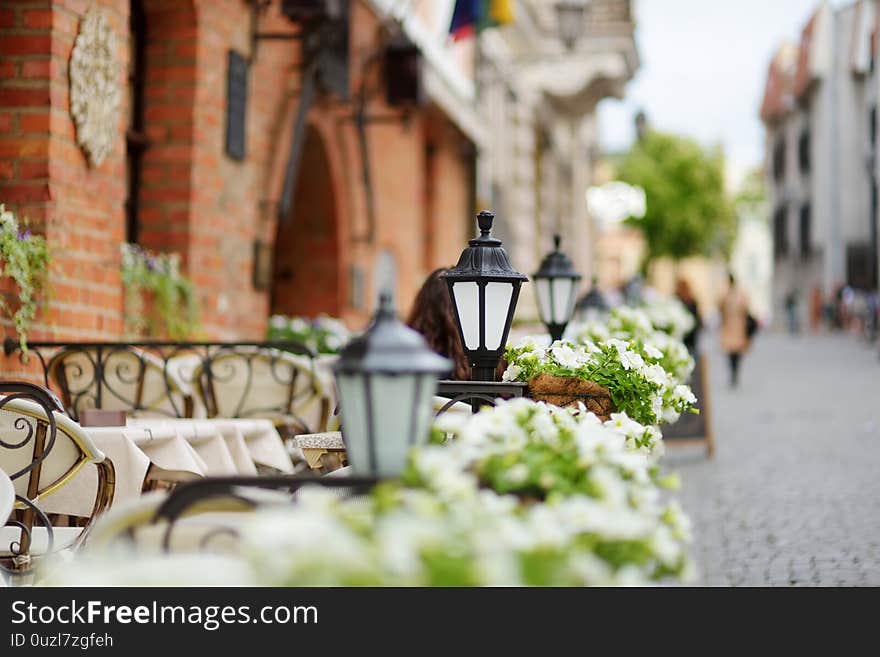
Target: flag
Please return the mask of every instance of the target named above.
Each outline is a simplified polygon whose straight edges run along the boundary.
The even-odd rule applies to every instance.
[[[515,18],[513,0],[490,0],[489,5],[489,17],[494,25],[505,25],[513,22]]]
[[[456,0],[449,32],[455,41],[480,32],[485,28],[508,24],[514,21],[513,0]]]

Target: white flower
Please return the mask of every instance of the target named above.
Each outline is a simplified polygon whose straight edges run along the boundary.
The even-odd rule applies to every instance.
[[[645,365],[643,358],[636,352],[628,350],[619,350],[618,357],[621,364],[626,370],[641,370]]]
[[[502,375],[502,381],[516,381],[523,369],[518,365],[511,363],[505,370]]]
[[[4,230],[5,230],[16,235],[19,233],[19,225],[17,220],[12,212],[5,209],[4,205],[0,203],[0,224]]]
[[[644,368],[643,374],[648,381],[659,385],[666,388],[669,384],[669,379],[667,374],[663,367],[658,364],[653,364]]]
[[[336,350],[343,346],[343,342],[341,338],[334,334],[328,334],[325,338],[325,344],[331,349]]]
[[[535,337],[530,335],[528,335],[521,338],[515,347],[518,350],[524,349],[529,350],[535,350],[540,348],[537,341]]]
[[[300,317],[295,317],[290,319],[289,326],[291,330],[297,333],[302,333],[309,332],[311,328],[310,324],[304,319]]]
[[[560,343],[556,343],[550,350],[555,360],[562,366],[569,369],[576,369],[585,363],[585,355],[582,350],[575,349],[569,345]]]
[[[659,360],[663,358],[663,353],[658,349],[649,343],[645,343],[644,348],[646,353],[648,357]]]
[[[626,352],[629,346],[627,342],[616,338],[613,338],[606,341],[606,344],[612,346],[620,353]]]
[[[688,385],[680,384],[673,389],[673,395],[676,400],[681,400],[691,404],[697,403],[697,399]]]
[[[286,317],[282,315],[272,315],[269,320],[269,324],[271,328],[280,330],[286,328],[288,321]]]
[[[507,480],[516,485],[524,483],[528,476],[529,471],[527,466],[523,463],[517,463],[507,470],[506,476]]]

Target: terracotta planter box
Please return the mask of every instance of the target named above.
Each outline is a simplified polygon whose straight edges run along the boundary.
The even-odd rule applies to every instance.
[[[596,383],[572,377],[564,377],[547,374],[540,374],[529,380],[527,396],[536,401],[541,401],[561,407],[575,407],[579,401],[603,421],[610,419],[611,413],[615,412],[610,393],[608,389]]]

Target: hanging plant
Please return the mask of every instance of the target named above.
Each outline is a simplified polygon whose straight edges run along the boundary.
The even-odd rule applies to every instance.
[[[18,288],[18,304],[10,304],[4,297],[0,295],[0,310],[13,321],[22,351],[27,351],[27,336],[41,301],[46,284],[50,257],[50,252],[44,236],[32,234],[27,228],[27,219],[23,220],[23,231],[13,213],[0,204],[0,274],[13,280]]]
[[[125,310],[124,317],[126,334],[137,336],[165,336],[173,340],[182,340],[188,338],[200,328],[199,311],[192,282],[180,272],[179,254],[155,254],[137,245],[124,243],[122,247],[122,280],[125,290]]]

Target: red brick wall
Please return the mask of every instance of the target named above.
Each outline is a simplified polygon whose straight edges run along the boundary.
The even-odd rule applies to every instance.
[[[192,172],[196,132],[194,110],[197,71],[196,60],[197,29],[195,8],[191,0],[143,0],[146,26],[144,112],[144,131],[148,140],[143,156],[139,204],[140,243],[150,249],[181,254],[184,267],[188,264],[193,189]]]
[[[119,244],[122,239],[123,222],[125,142],[121,136],[125,113],[125,97],[120,112],[120,129],[112,152],[99,167],[92,168],[75,142],[75,129],[70,114],[68,63],[81,16],[90,4],[82,0],[44,2],[9,0],[0,8],[0,118],[0,169],[4,174],[0,183],[0,198],[21,216],[28,216],[45,235],[53,254],[50,282],[52,294],[49,311],[41,315],[32,337],[92,338],[116,335],[121,331],[121,293],[119,273]],[[106,0],[96,3],[107,10],[107,18],[119,36],[120,82],[124,83],[128,5],[124,0]]]

